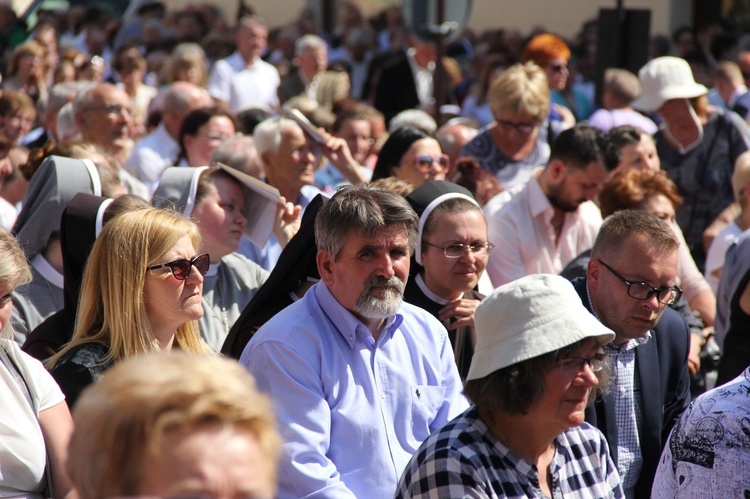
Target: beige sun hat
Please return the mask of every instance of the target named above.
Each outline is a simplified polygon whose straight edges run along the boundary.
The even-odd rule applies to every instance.
[[[684,59],[670,56],[654,58],[641,68],[638,74],[642,87],[641,95],[631,104],[634,108],[648,112],[653,112],[659,109],[667,100],[680,98],[688,99],[707,94],[709,90],[703,85],[695,82],[690,66]]]
[[[521,278],[496,289],[481,302],[475,312],[475,326],[477,341],[467,380],[480,379],[502,368],[549,353],[590,337],[595,338],[599,346],[611,342],[616,334],[606,327],[584,307],[576,291],[568,280],[560,276],[548,274],[536,274]]]

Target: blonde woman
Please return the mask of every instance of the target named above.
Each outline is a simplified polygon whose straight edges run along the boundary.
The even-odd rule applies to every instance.
[[[120,360],[153,351],[170,350],[173,346],[190,353],[201,354],[211,351],[199,336],[197,321],[204,314],[201,300],[203,278],[209,267],[209,255],[196,255],[201,243],[197,227],[183,216],[164,210],[148,208],[119,215],[106,225],[93,248],[84,272],[76,325],[72,339],[60,352],[49,360],[47,366],[67,397],[68,403],[72,408],[83,389],[100,378],[107,369]]]
[[[516,64],[501,73],[492,84],[487,95],[487,100],[495,121],[485,128],[463,148],[461,155],[472,157],[486,169],[494,174],[505,189],[512,191],[525,185],[534,170],[548,161],[550,153],[550,144],[561,128],[558,121],[550,124],[548,117],[550,106],[550,91],[544,71],[531,61],[525,64]]]
[[[0,497],[24,497],[37,499],[43,497],[64,497],[70,490],[64,471],[69,437],[73,429],[73,424],[62,393],[40,362],[21,351],[13,336],[10,320],[12,305],[10,294],[15,287],[31,281],[31,273],[22,250],[13,237],[6,230],[0,229],[0,331],[0,417],[0,461],[2,468],[0,475]]]

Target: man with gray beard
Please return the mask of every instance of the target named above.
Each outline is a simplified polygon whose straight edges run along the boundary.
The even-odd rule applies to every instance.
[[[284,442],[284,455],[280,461],[278,497],[393,497],[401,474],[415,450],[426,437],[467,408],[446,330],[435,318],[422,309],[401,302],[409,271],[410,257],[416,244],[417,216],[401,196],[362,184],[340,190],[319,210],[316,220],[317,265],[321,278],[300,300],[283,310],[261,328],[246,347],[240,361],[254,375],[259,388],[271,396]]]

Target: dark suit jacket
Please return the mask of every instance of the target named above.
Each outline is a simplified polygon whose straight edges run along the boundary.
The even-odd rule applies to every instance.
[[[405,52],[400,51],[383,61],[375,90],[374,107],[383,113],[388,123],[396,114],[402,111],[419,107],[420,103],[413,74]]]
[[[295,68],[293,68],[288,75],[284,76],[281,80],[277,90],[277,94],[279,98],[279,102],[283,105],[287,100],[300,94],[305,91],[306,86],[299,75],[299,71]]]
[[[641,388],[641,406],[643,421],[639,434],[643,458],[643,465],[640,476],[635,488],[635,497],[648,498],[651,494],[651,488],[662,450],[672,428],[690,402],[690,379],[687,367],[687,360],[690,344],[690,333],[684,318],[668,306],[654,330],[650,342],[635,349],[636,372]],[[614,394],[610,392],[598,398],[592,407],[587,408],[585,420],[603,432],[609,445],[612,458],[617,464],[617,435]],[[590,310],[586,289],[586,278],[578,278],[572,282],[585,307]]]

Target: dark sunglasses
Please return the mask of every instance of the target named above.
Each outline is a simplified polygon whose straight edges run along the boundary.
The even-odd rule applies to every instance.
[[[448,155],[444,154],[434,158],[428,155],[422,155],[416,156],[415,161],[418,170],[423,173],[428,173],[434,164],[438,164],[436,169],[441,170],[445,170],[449,167],[450,161]]]
[[[205,276],[209,269],[210,263],[210,258],[208,253],[204,254],[198,255],[189,260],[187,259],[180,259],[165,263],[147,267],[147,271],[156,270],[162,268],[169,268],[173,276],[179,280],[184,280],[188,278],[191,272],[191,268],[194,266],[201,275]]]
[[[539,123],[528,124],[526,123],[517,123],[509,121],[503,120],[495,120],[499,126],[507,130],[514,130],[520,133],[524,134],[528,134],[534,131],[539,125]]]
[[[560,73],[568,69],[568,66],[563,64],[548,64],[547,67],[551,70],[556,73]]]

